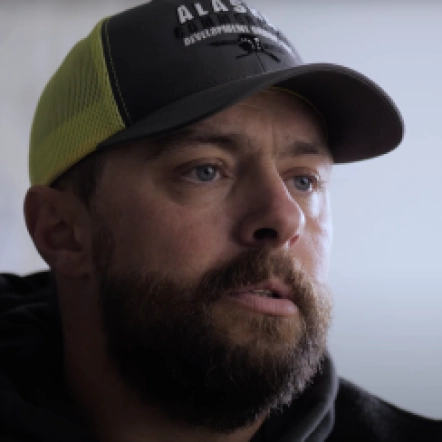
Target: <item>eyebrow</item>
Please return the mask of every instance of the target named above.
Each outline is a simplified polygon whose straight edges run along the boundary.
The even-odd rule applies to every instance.
[[[196,130],[193,128],[188,128],[175,133],[150,140],[147,154],[149,160],[154,160],[173,153],[186,150],[203,145],[211,145],[216,146],[230,153],[236,154],[240,153],[246,155],[257,150],[256,146],[252,143],[250,137],[239,133],[223,133],[212,130]],[[296,140],[276,154],[277,158],[290,157],[295,157],[303,155],[321,155],[331,157],[330,153],[326,147],[320,144],[312,143],[300,140]]]

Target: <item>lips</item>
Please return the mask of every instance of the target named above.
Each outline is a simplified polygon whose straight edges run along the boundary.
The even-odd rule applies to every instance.
[[[294,316],[298,311],[297,307],[291,298],[291,293],[289,288],[281,282],[276,280],[270,281],[232,291],[229,297],[237,305],[257,313],[265,314],[275,316]]]
[[[245,287],[231,292],[231,296],[237,296],[241,294],[250,293],[260,296],[277,299],[292,299],[291,292],[288,286],[281,281],[275,279],[257,284]]]

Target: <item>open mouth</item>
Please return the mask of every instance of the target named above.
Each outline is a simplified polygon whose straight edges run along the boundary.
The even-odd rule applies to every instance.
[[[272,287],[272,289],[260,288],[245,288],[235,291],[230,294],[230,297],[236,304],[258,313],[276,316],[291,316],[297,313],[297,307],[293,301],[289,297],[287,289],[281,291]]]
[[[278,292],[269,290],[248,290],[248,292],[249,292],[256,295],[268,298],[278,299],[282,299]]]

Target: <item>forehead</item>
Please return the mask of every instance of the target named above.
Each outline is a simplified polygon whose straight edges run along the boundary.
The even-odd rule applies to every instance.
[[[316,118],[317,111],[302,96],[286,89],[275,87],[273,87],[256,93],[245,99],[237,104],[232,106],[225,111],[218,114],[221,115],[230,111],[239,111],[245,107],[250,107],[273,113],[287,113],[294,112],[294,113],[307,115]]]
[[[272,130],[275,137],[295,137],[318,145],[327,153],[326,130],[322,117],[316,109],[301,97],[291,92],[272,88],[260,92],[221,112],[193,126],[194,130],[215,128],[219,129],[234,130],[238,132],[250,132],[262,135],[265,131]]]

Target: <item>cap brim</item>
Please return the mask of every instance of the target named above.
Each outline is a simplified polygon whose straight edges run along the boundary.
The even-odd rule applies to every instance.
[[[385,92],[371,80],[359,73],[343,66],[328,64],[305,64],[293,68],[240,79],[186,96],[162,108],[127,128],[117,133],[98,145],[98,149],[144,138],[156,137],[173,132],[202,120],[270,86],[277,86],[300,94],[316,107],[325,121],[329,146],[335,163],[344,163],[372,158],[389,152],[399,145],[403,137],[404,127],[401,115],[393,102]]]

